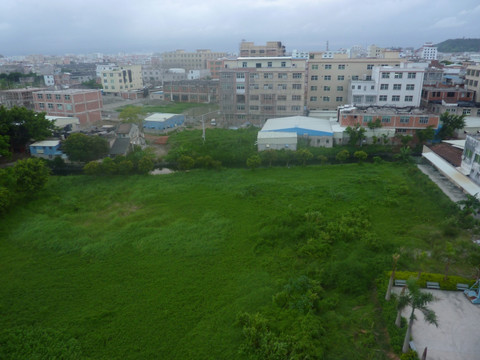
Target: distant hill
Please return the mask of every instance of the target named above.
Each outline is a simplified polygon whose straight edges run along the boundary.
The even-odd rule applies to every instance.
[[[448,53],[463,52],[480,52],[480,39],[450,39],[442,42],[436,45],[438,49],[438,52]]]

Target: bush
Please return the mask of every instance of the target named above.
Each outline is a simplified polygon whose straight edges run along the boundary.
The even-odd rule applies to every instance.
[[[253,170],[253,169],[258,168],[261,164],[261,159],[259,155],[253,155],[249,157],[246,162],[247,167]]]
[[[360,162],[358,163],[360,163],[366,160],[368,156],[368,154],[364,151],[356,151],[353,156]]]
[[[418,283],[420,287],[426,287],[426,282],[439,282],[441,290],[449,290],[456,291],[456,283],[464,283],[470,286],[475,282],[475,280],[464,278],[464,277],[449,275],[447,280],[444,280],[445,274],[423,273],[422,271],[420,278],[417,283]],[[416,278],[418,276],[418,272],[396,271],[395,276],[396,279],[402,279],[406,280],[412,277]],[[390,273],[387,275],[390,276]]]
[[[191,156],[183,155],[178,158],[178,168],[181,170],[187,170],[192,169],[195,163],[194,159]]]
[[[346,151],[345,149],[336,154],[336,160],[342,163],[346,161],[350,156],[350,154],[347,149]]]
[[[408,352],[401,355],[400,359],[403,360],[418,360],[419,358],[417,352],[413,350],[409,350]]]

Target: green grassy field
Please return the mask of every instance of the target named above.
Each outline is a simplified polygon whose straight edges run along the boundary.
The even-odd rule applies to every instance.
[[[449,237],[443,234],[444,221],[453,211],[450,201],[415,169],[393,164],[341,165],[246,170],[196,171],[159,176],[99,177],[76,176],[52,177],[44,193],[25,206],[17,206],[0,222],[0,358],[25,358],[25,343],[34,348],[45,348],[61,358],[122,359],[248,359],[249,351],[239,351],[245,342],[242,328],[236,320],[239,313],[260,314],[267,320],[269,329],[278,339],[306,326],[323,327],[317,338],[312,338],[310,343],[321,348],[313,358],[336,359],[384,359],[384,346],[374,331],[375,311],[371,299],[373,279],[391,267],[391,253],[401,250],[400,269],[418,270],[415,251],[441,247]],[[311,310],[304,311],[305,292],[291,292],[288,284],[303,276],[318,281],[322,289]],[[424,270],[440,271],[443,265],[432,256]],[[453,269],[467,276],[471,268],[464,264]],[[460,241],[466,236],[459,231],[453,240]],[[253,358],[267,358],[251,351]],[[286,297],[284,305],[277,299]]]

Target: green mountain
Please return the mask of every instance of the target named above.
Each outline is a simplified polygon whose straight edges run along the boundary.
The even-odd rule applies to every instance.
[[[462,38],[464,39],[452,39],[446,40],[436,45],[438,49],[438,52],[448,53],[463,52],[480,52],[480,39],[468,39]]]

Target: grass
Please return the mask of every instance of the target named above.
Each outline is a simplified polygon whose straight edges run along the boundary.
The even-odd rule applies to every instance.
[[[166,105],[148,105],[140,106],[140,110],[141,114],[156,113],[156,112],[163,113],[168,113],[181,114],[187,111],[194,111],[200,114],[206,112],[201,109],[209,109],[213,106],[211,104],[195,103],[171,103]],[[133,105],[127,105],[116,109],[116,111],[121,112],[124,108]]]
[[[324,359],[338,359],[350,353],[351,358],[380,358],[374,336],[375,308],[371,301],[371,284],[377,274],[390,269],[392,252],[404,249],[398,268],[417,271],[413,249],[428,249],[431,245],[426,235],[430,230],[441,233],[442,223],[451,210],[448,199],[410,168],[391,164],[341,165],[248,170],[196,171],[161,176],[95,177],[77,176],[52,178],[43,194],[25,206],[15,208],[0,224],[0,326],[0,346],[21,328],[25,335],[8,341],[17,350],[42,337],[53,339],[45,345],[69,358],[116,359],[247,359],[251,354],[238,351],[244,341],[241,327],[236,324],[237,315],[242,312],[263,314],[278,338],[305,323],[305,317],[293,310],[276,306],[272,301],[289,280],[305,275],[318,280],[323,288],[315,315],[326,329],[323,344]],[[348,224],[348,211],[361,212],[360,218],[369,218],[371,236],[361,240],[347,238],[333,242],[328,254],[305,255],[308,236],[316,233],[304,219],[306,213],[319,213],[324,224]],[[3,353],[0,347],[0,358],[15,358],[12,353]],[[431,259],[432,266],[439,266],[439,260]],[[438,244],[449,240],[440,235]]]

